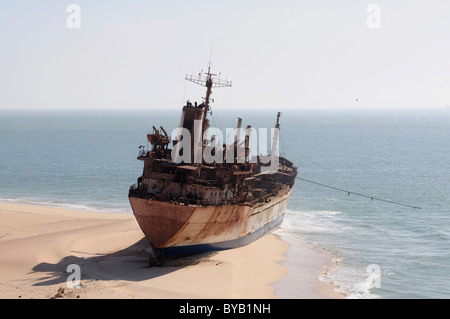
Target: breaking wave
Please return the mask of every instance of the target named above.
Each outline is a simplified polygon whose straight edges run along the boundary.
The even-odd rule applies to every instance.
[[[283,223],[280,228],[281,231],[290,232],[296,234],[306,235],[317,234],[335,234],[342,233],[351,227],[341,224],[339,215],[343,213],[339,211],[313,211],[287,210]]]
[[[279,234],[288,238],[291,236],[300,236],[306,239],[313,244],[318,245],[338,256],[338,255],[333,249],[334,245],[340,236],[336,236],[353,230],[353,227],[345,223],[344,212],[340,211],[333,211],[289,210],[288,208],[283,222],[278,231]],[[359,268],[348,264],[341,257],[337,257],[333,260],[332,267],[319,277],[319,280],[333,284],[336,291],[345,294],[348,299],[380,298],[371,292],[375,278],[363,267]]]

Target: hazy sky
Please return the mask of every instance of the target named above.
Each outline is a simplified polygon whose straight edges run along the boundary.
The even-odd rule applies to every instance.
[[[258,0],[186,1],[151,0],[111,1],[0,0],[0,109],[71,109],[180,108],[186,99],[201,101],[205,89],[183,80],[187,72],[195,74],[206,69],[212,47],[212,70],[233,81],[233,87],[216,89],[213,93],[215,108],[272,108],[283,109],[370,108],[411,109],[420,108],[443,109],[450,104],[450,0],[394,1],[320,0],[264,1]],[[65,20],[71,15],[65,11],[71,3],[78,4],[81,10],[80,28],[69,29]],[[367,20],[375,11],[366,12],[370,4],[378,4],[380,28],[368,28]]]

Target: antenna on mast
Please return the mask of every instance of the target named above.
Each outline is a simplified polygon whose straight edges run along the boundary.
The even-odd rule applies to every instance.
[[[211,64],[212,54],[213,46],[211,43],[210,57],[209,62],[210,66]]]
[[[205,76],[202,71],[198,76],[189,75],[191,76],[186,75],[185,80],[195,83],[199,85],[207,87],[206,95],[204,103],[204,107],[202,123],[202,135],[206,129],[206,117],[207,113],[210,109],[210,97],[212,93],[212,88],[221,87],[231,87],[232,81],[223,80],[219,78],[214,78],[218,75],[211,73],[211,69],[212,65],[211,60],[208,64],[208,70]],[[211,55],[212,53],[212,46],[211,48]]]

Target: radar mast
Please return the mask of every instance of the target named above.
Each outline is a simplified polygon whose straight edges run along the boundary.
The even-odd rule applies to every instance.
[[[216,74],[211,73],[212,62],[208,62],[208,69],[207,74],[203,74],[203,70],[199,73],[198,77],[191,75],[190,76],[186,75],[185,80],[195,83],[199,85],[207,87],[206,94],[204,104],[203,116],[202,121],[202,135],[206,129],[206,119],[207,113],[210,109],[210,97],[212,93],[212,88],[221,87],[231,87],[232,83],[231,81],[220,79],[220,72],[218,78]]]

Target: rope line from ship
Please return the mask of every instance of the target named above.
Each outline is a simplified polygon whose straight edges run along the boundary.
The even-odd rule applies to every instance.
[[[414,205],[406,204],[386,199],[364,194],[343,189],[334,186],[328,185],[307,179],[297,176],[296,179],[313,184],[331,189],[338,191],[344,192],[348,194],[348,196],[353,195],[371,199],[372,201],[374,200],[388,203],[398,205],[415,209],[422,209],[422,207],[419,207]],[[282,134],[280,134],[280,140],[283,151],[282,153],[286,154],[286,149],[283,142],[282,138]]]
[[[321,183],[310,180],[303,178],[297,176],[296,178],[302,181],[310,183],[324,187],[339,191],[344,192],[348,194],[348,196],[353,195],[359,196],[362,197],[369,198],[372,200],[380,201],[392,204],[408,207],[416,209],[423,209],[420,207],[416,206],[397,202],[369,195],[367,195],[339,188]]]

